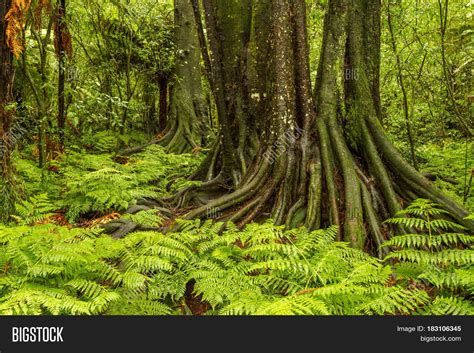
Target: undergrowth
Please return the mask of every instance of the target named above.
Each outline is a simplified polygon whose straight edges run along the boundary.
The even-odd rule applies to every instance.
[[[433,144],[426,144],[419,146],[417,154],[421,162],[420,166],[422,171],[435,176],[434,184],[441,190],[460,203],[464,204],[472,212],[474,212],[474,187],[471,175],[474,175],[474,144],[471,142],[445,141],[441,146]]]
[[[42,206],[38,203],[40,197],[42,204],[48,202],[52,209],[63,210],[69,222],[74,223],[87,214],[97,215],[124,211],[138,200],[145,198],[158,198],[166,196],[179,189],[190,184],[186,179],[199,164],[202,159],[200,155],[178,155],[168,154],[160,145],[149,146],[145,151],[119,163],[115,162],[113,154],[87,154],[83,151],[77,152],[70,151],[64,160],[55,161],[51,163],[49,170],[43,171],[36,166],[33,161],[16,158],[16,169],[25,182],[23,186],[27,198],[17,208],[24,221],[29,221],[23,217],[27,214],[34,215],[37,208]],[[28,219],[34,224],[36,218]]]
[[[408,207],[399,213],[399,217],[388,220],[388,223],[404,226],[413,232],[407,234],[394,236],[383,245],[392,248],[392,252],[387,256],[387,260],[391,259],[397,261],[394,267],[396,276],[407,285],[419,288],[426,288],[430,295],[435,298],[426,308],[428,312],[438,315],[465,314],[474,314],[472,300],[474,292],[474,236],[466,234],[463,227],[442,217],[446,212],[433,202],[426,200],[417,200]]]
[[[201,155],[171,155],[159,146],[151,146],[133,157],[117,159],[112,152],[114,143],[106,135],[95,153],[82,150],[71,151],[61,159],[51,161],[47,170],[39,170],[32,161],[15,156],[15,169],[24,182],[18,190],[23,200],[16,205],[16,212],[9,225],[0,225],[0,314],[129,315],[461,315],[473,315],[474,267],[473,237],[461,226],[450,221],[446,212],[430,201],[418,200],[387,222],[402,231],[383,244],[389,254],[382,261],[335,239],[337,231],[335,227],[311,232],[303,228],[290,230],[274,226],[270,221],[263,224],[251,223],[243,231],[230,224],[221,235],[222,224],[196,221],[180,221],[180,232],[165,234],[154,231],[135,232],[118,241],[103,233],[99,226],[101,217],[116,213],[123,219],[154,229],[163,225],[164,219],[157,210],[142,211],[135,214],[121,214],[140,199],[164,197],[191,183],[186,179],[203,159]]]
[[[232,225],[220,235],[221,224],[195,221],[181,221],[180,233],[135,232],[120,240],[114,240],[95,229],[74,229],[52,225],[3,227],[0,231],[0,299],[0,314],[104,314],[177,315],[196,314],[219,315],[300,315],[473,314],[473,306],[469,300],[473,289],[471,236],[459,232],[445,233],[447,229],[461,230],[459,226],[445,220],[426,218],[442,215],[443,211],[426,201],[420,200],[405,211],[404,216],[388,221],[429,232],[396,236],[384,245],[392,249],[385,262],[335,240],[337,228],[309,232],[303,228],[286,231],[269,223],[248,225],[242,232]]]

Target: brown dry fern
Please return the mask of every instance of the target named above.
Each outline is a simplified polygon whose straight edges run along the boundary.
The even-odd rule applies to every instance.
[[[10,8],[5,17],[7,22],[6,35],[8,47],[9,47],[17,59],[19,58],[25,47],[24,45],[23,38],[24,25],[26,16],[31,4],[31,0],[13,0]]]

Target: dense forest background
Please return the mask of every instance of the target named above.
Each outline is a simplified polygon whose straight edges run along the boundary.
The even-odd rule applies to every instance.
[[[474,151],[473,146],[473,1],[467,0],[0,0],[0,171],[0,314],[278,315],[473,314]]]

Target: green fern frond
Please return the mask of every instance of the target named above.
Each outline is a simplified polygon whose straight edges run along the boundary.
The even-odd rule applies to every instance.
[[[401,287],[388,287],[384,289],[384,294],[359,306],[357,310],[362,313],[367,315],[374,314],[380,315],[391,314],[408,314],[414,311],[419,307],[429,302],[429,296],[425,291],[417,290],[408,290]]]
[[[440,234],[432,235],[431,236],[424,234],[408,234],[396,236],[385,242],[382,246],[387,247],[395,246],[400,248],[415,247],[421,248],[422,247],[438,247],[442,245],[447,246],[455,246],[459,244],[469,245],[474,243],[474,236],[469,235],[462,233],[444,233]]]
[[[462,266],[469,265],[474,263],[474,251],[466,249],[464,250],[452,249],[454,250],[443,250],[432,254],[422,250],[402,250],[391,253],[387,255],[386,260],[391,259],[397,259],[403,261],[408,261],[423,264],[431,264],[443,266],[452,265]]]
[[[423,308],[422,313],[426,315],[436,315],[440,316],[453,315],[474,315],[474,307],[471,301],[464,300],[460,298],[456,297],[437,297],[434,301],[427,306]]]

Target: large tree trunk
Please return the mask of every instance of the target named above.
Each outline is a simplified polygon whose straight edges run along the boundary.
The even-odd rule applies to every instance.
[[[0,134],[1,182],[2,188],[0,198],[0,220],[6,221],[10,215],[14,210],[14,200],[15,200],[11,161],[11,155],[13,143],[13,137],[11,131],[12,121],[13,117],[12,110],[7,107],[14,100],[12,95],[14,75],[13,66],[13,56],[11,51],[7,44],[6,37],[6,24],[5,16],[11,4],[11,0],[0,0]]]
[[[177,60],[175,73],[176,77],[170,99],[170,108],[168,114],[168,120],[164,136],[159,143],[164,146],[171,152],[179,153],[186,152],[201,146],[206,134],[205,126],[205,111],[202,91],[200,65],[200,54],[198,34],[194,17],[192,6],[190,0],[175,0],[175,41],[179,49]]]
[[[252,122],[249,106],[250,95],[248,82],[249,46],[251,33],[252,13],[252,2],[248,0],[203,0],[204,4],[207,33],[209,39],[210,59],[207,55],[207,46],[203,50],[204,61],[206,65],[210,82],[217,108],[220,126],[219,133],[219,141],[215,144],[211,152],[200,170],[196,173],[195,177],[209,180],[230,182],[230,184],[236,187],[240,184],[247,171],[247,167],[256,153],[254,132],[251,128]],[[193,0],[202,46],[204,37],[200,22],[197,1]]]
[[[237,65],[243,57],[234,52],[234,62],[228,66],[224,54],[229,41],[235,34],[236,24],[227,26],[243,5],[241,1],[204,0],[215,93],[222,135],[213,151],[195,176],[207,181],[200,187],[193,187],[178,193],[175,199],[180,207],[188,203],[198,205],[185,217],[192,218],[219,215],[221,220],[234,222],[241,226],[258,219],[270,217],[277,223],[290,227],[305,226],[311,229],[333,225],[339,225],[340,238],[359,248],[377,249],[388,235],[384,220],[396,214],[407,203],[418,197],[428,198],[442,205],[456,221],[473,230],[474,225],[465,219],[466,211],[439,191],[404,159],[386,136],[381,123],[379,88],[380,36],[380,2],[370,0],[330,0],[324,24],[324,35],[315,90],[311,88],[307,37],[305,0],[260,0],[253,2],[252,17],[254,21],[251,42],[243,46],[234,39],[233,45],[252,48],[245,65]],[[257,152],[247,138],[243,152],[238,153],[240,145],[235,139],[242,120],[248,136],[257,135],[259,143]],[[233,108],[238,97],[243,101],[247,100],[254,114],[244,110],[241,118],[236,118]],[[218,168],[227,178],[209,178],[217,172],[202,173],[207,168]],[[245,169],[239,161],[240,154],[253,157],[245,159]],[[232,77],[249,77],[232,85]],[[236,183],[235,175],[241,175]]]

